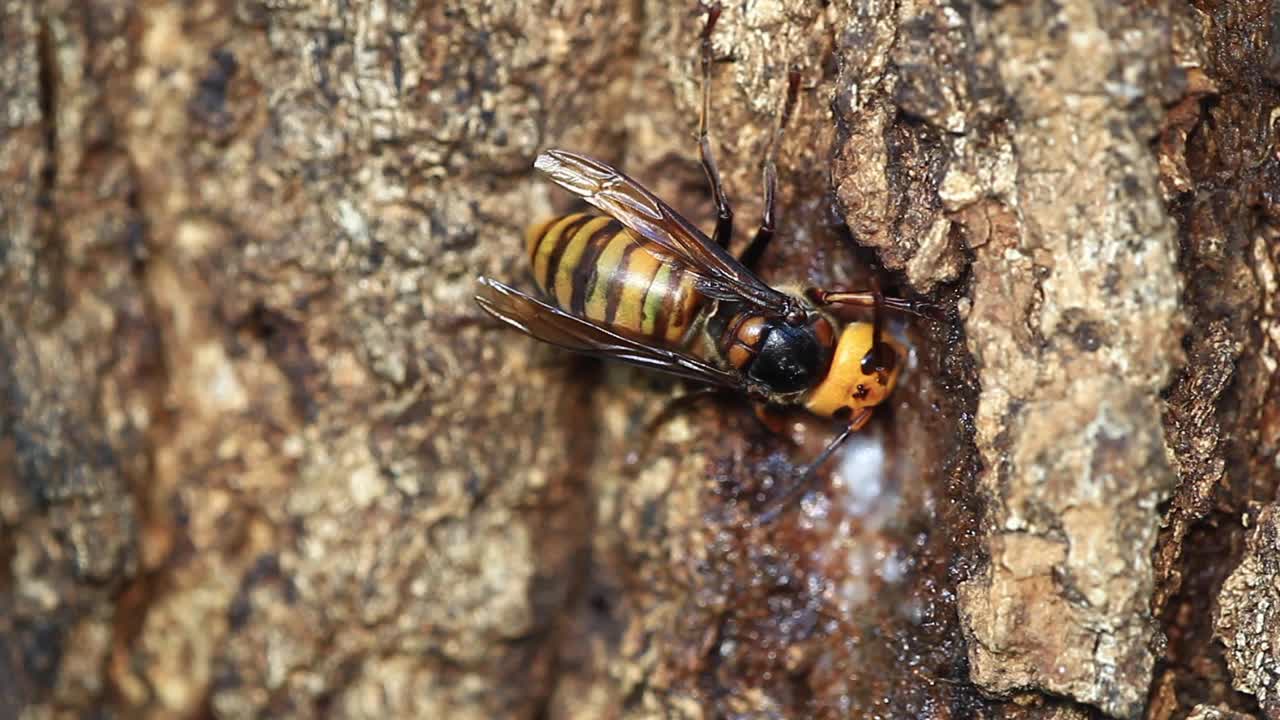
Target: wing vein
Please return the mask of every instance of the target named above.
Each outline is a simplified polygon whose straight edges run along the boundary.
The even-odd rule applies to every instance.
[[[535,167],[546,174],[555,182],[614,218],[633,231],[664,249],[696,276],[699,288],[716,299],[748,303],[773,316],[790,316],[796,311],[795,300],[772,288],[656,196],[624,174],[606,164],[578,154],[560,150],[549,150],[535,160]]]
[[[494,280],[482,277],[478,279],[479,293],[475,299],[483,310],[503,323],[537,339],[571,351],[628,362],[700,382],[730,388],[741,388],[743,383],[740,377],[734,373],[714,366],[684,353],[652,346],[619,334],[536,299]]]

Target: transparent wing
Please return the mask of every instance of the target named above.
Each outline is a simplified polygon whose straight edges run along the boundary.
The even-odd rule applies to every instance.
[[[686,265],[695,276],[700,290],[718,299],[750,303],[773,315],[786,316],[795,310],[795,302],[791,297],[768,286],[746,267],[644,187],[609,165],[575,153],[561,150],[549,150],[535,160],[535,168],[545,173],[555,182],[617,220]]]
[[[572,315],[491,279],[482,277],[478,281],[479,289],[475,299],[482,309],[500,321],[537,339],[572,351],[605,358],[619,360],[708,384],[732,388],[742,388],[742,382],[736,374],[713,366],[689,355],[644,344]]]

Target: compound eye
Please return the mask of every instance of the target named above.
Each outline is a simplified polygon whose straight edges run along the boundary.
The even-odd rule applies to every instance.
[[[895,369],[897,362],[897,355],[889,344],[881,341],[874,341],[871,348],[863,358],[860,367],[864,375],[874,375],[880,372],[889,373]]]

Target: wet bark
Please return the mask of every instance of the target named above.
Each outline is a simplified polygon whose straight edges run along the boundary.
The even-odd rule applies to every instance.
[[[528,287],[523,225],[574,204],[530,170],[538,150],[564,146],[616,163],[706,228],[714,217],[695,149],[701,10],[694,4],[574,0],[562,3],[9,2],[0,17],[0,717],[84,716],[103,708],[119,716],[600,717],[1280,717],[1275,606],[1280,410],[1280,8],[1261,0],[1184,3],[884,1],[727,3],[715,33],[711,134],[742,239],[759,222],[761,159],[770,149],[791,69],[802,74],[798,105],[778,144],[780,228],[762,274],[776,285],[864,286],[874,277],[892,292],[941,304],[947,318],[891,323],[912,356],[893,401],[826,471],[795,512],[764,528],[750,522],[759,505],[831,436],[829,424],[796,414],[781,435],[760,427],[741,398],[707,398],[651,423],[686,386],[636,370],[575,358],[496,328],[470,301],[477,274]]]

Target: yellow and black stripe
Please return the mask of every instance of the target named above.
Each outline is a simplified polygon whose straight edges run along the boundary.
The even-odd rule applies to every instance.
[[[693,276],[652,242],[645,240],[612,218],[579,213],[556,218],[531,226],[528,231],[526,241],[535,281],[546,297],[562,310],[633,337],[651,339],[664,345],[679,346],[684,344],[704,298],[696,289]]]

